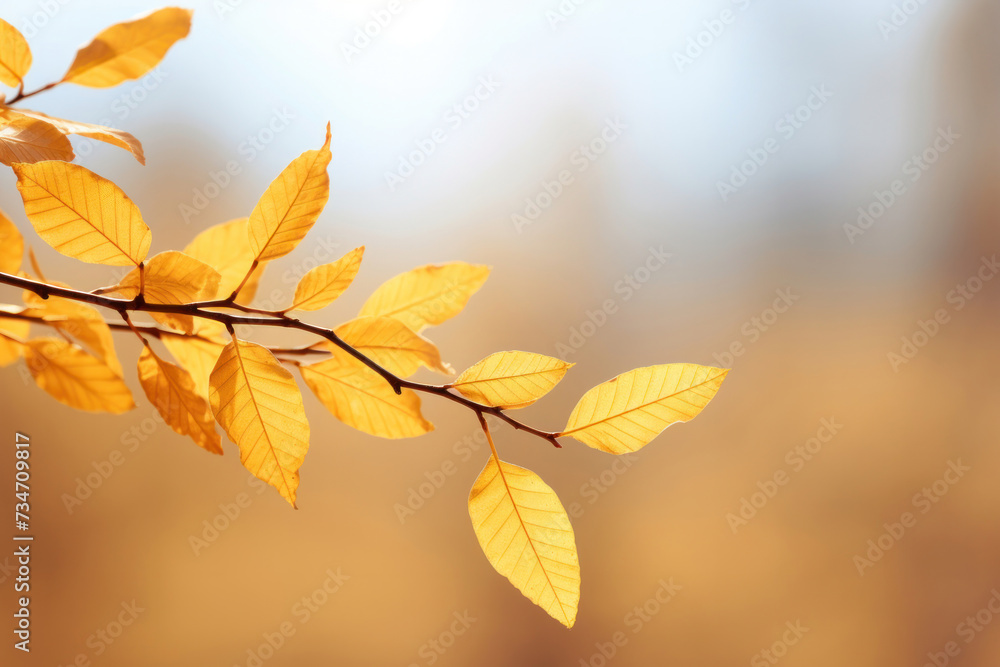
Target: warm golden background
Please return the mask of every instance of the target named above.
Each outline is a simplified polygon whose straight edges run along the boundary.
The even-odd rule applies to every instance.
[[[919,8],[900,29],[884,37],[878,25],[893,15],[893,2],[674,2],[589,0],[553,29],[547,16],[560,2],[404,1],[389,25],[349,64],[340,48],[387,0],[339,2],[195,1],[194,29],[161,64],[160,79],[104,91],[67,86],[38,97],[31,106],[56,115],[119,126],[144,140],[148,167],[113,147],[76,142],[81,164],[117,182],[141,207],[154,233],[154,251],[177,248],[211,224],[248,214],[266,185],[294,155],[320,145],[325,122],[333,121],[332,197],[319,225],[293,255],[269,268],[259,296],[285,303],[304,269],[365,243],[366,261],[352,291],[313,319],[329,326],[352,317],[368,293],[388,277],[419,264],[459,259],[495,266],[492,277],[461,317],[428,332],[458,369],[498,349],[555,353],[610,298],[618,309],[569,359],[579,363],[549,399],[522,413],[532,424],[557,429],[585,389],[638,365],[682,361],[714,365],[734,341],[745,345],[719,395],[697,421],[670,429],[616,474],[613,458],[569,440],[561,451],[503,429],[498,436],[504,458],[536,470],[582,516],[574,520],[583,574],[580,619],[569,632],[520,595],[483,558],[467,517],[466,494],[487,457],[460,444],[478,430],[471,413],[441,401],[424,400],[436,432],[417,441],[385,442],[347,429],[306,396],[313,434],[295,512],[273,490],[257,496],[230,443],[225,457],[212,457],[154,421],[133,377],[139,408],[123,418],[80,414],[51,401],[13,366],[2,371],[2,423],[8,443],[19,428],[34,438],[34,653],[27,659],[11,650],[12,580],[3,582],[3,664],[68,665],[81,654],[95,666],[250,665],[265,636],[290,620],[296,631],[264,665],[603,665],[600,647],[622,630],[625,640],[608,665],[772,665],[763,655],[797,621],[810,630],[780,658],[781,665],[921,666],[956,641],[955,665],[995,665],[1000,658],[1000,620],[971,633],[957,626],[986,606],[1000,582],[998,283],[990,282],[960,311],[946,297],[1000,247],[999,7],[989,0],[902,3]],[[4,0],[0,15],[27,33],[36,56],[29,89],[60,77],[78,46],[108,25],[160,6],[153,1]],[[850,243],[842,227],[903,173],[903,164],[949,126],[961,137],[866,233]],[[834,94],[726,204],[715,184],[776,132],[775,123],[823,85]],[[520,234],[511,220],[611,118],[628,125],[617,140]],[[90,289],[114,281],[113,271],[65,259],[44,245],[27,225],[9,170],[0,175],[0,204],[33,244],[49,277]],[[941,307],[951,318],[913,360],[894,371],[886,357]],[[860,577],[853,559],[906,511],[917,513],[917,523]],[[448,139],[393,192],[383,176],[438,126]],[[779,470],[791,478],[735,535],[726,517]],[[456,472],[402,525],[393,507],[448,461]],[[124,463],[70,514],[62,498],[117,449]],[[198,556],[188,541],[247,490],[253,502]],[[681,72],[673,56],[727,8],[736,20]],[[824,418],[843,425],[837,435],[798,472],[784,457],[816,434]],[[304,623],[293,607],[339,568],[350,580]],[[924,515],[912,500],[958,460],[970,470]],[[673,257],[627,300],[615,285],[661,247]],[[444,120],[447,110],[474,92],[481,76],[500,84],[458,128]],[[670,579],[683,589],[639,630],[631,613]],[[186,223],[183,210],[230,160],[241,170]],[[144,611],[110,646],[89,638],[134,600]],[[799,300],[758,336],[750,331],[780,288]],[[276,113],[294,116],[253,158],[242,144],[268,127]],[[12,446],[0,458],[5,522],[11,513]],[[454,613],[477,619],[460,637],[446,636]],[[128,370],[139,350],[122,336],[118,351]],[[3,288],[2,301],[18,303],[18,292]],[[445,631],[443,655],[429,647]],[[604,493],[587,483],[604,475]]]

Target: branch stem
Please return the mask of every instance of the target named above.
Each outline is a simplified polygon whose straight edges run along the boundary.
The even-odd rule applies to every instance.
[[[49,90],[55,87],[61,83],[61,81],[53,82],[31,92],[25,93],[24,89],[23,80],[17,94],[12,98],[4,103],[5,105],[10,106],[20,101],[34,96],[41,93]]]
[[[90,304],[115,311],[126,321],[126,325],[144,340],[143,332],[158,338],[168,335],[187,336],[183,333],[130,323],[129,312],[184,314],[225,324],[228,331],[233,335],[235,326],[262,326],[288,328],[313,334],[329,341],[382,377],[399,394],[406,389],[442,397],[472,410],[482,422],[487,414],[496,417],[516,429],[543,439],[558,448],[560,433],[536,429],[508,415],[502,408],[482,405],[453,392],[448,385],[434,385],[411,381],[397,376],[343,340],[331,329],[304,322],[280,312],[262,310],[235,303],[238,288],[229,298],[175,305],[148,303],[140,293],[135,299],[115,298],[96,293],[79,291],[0,272],[0,283],[30,291],[45,299],[53,296]],[[287,355],[305,355],[324,352],[311,346],[300,348],[272,348],[272,353]],[[19,317],[13,313],[0,311],[1,317]]]

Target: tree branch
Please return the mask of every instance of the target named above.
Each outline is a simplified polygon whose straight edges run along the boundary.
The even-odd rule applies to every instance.
[[[48,84],[31,92],[25,93],[24,90],[23,80],[17,94],[9,100],[8,100],[3,104],[10,106],[20,101],[49,90],[55,87],[61,83],[61,81]]]
[[[0,272],[0,283],[30,291],[45,299],[53,296],[86,303],[116,311],[128,322],[128,312],[139,312],[181,314],[221,322],[231,331],[236,326],[263,326],[289,328],[313,334],[329,341],[368,367],[384,379],[398,395],[405,389],[431,394],[447,399],[471,410],[482,420],[484,415],[492,415],[514,428],[539,437],[556,447],[562,447],[558,441],[560,433],[540,430],[523,423],[508,415],[502,408],[481,405],[451,391],[447,385],[433,385],[411,381],[395,375],[339,337],[333,330],[304,322],[281,312],[266,311],[235,303],[234,298],[238,290],[227,299],[204,301],[177,305],[148,303],[139,295],[133,299],[122,299],[70,289]],[[134,325],[138,331],[160,338],[165,335],[187,335],[144,325]],[[271,348],[273,354],[311,354],[312,347],[300,348]],[[111,328],[132,328],[126,325],[113,326],[110,322]],[[0,317],[14,314],[0,311]],[[219,310],[236,310],[236,314]]]

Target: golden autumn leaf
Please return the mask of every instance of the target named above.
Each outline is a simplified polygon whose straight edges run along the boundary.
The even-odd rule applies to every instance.
[[[30,333],[30,323],[25,320],[6,318],[0,316],[0,367],[5,367],[16,361],[21,357],[23,349],[23,342],[27,340]]]
[[[23,258],[24,248],[23,238],[16,226],[4,213],[0,211],[0,272],[14,274],[20,269]]]
[[[106,29],[97,35],[92,42],[78,51],[74,60],[62,81],[89,87],[102,88],[113,87],[125,81],[143,76],[159,63],[173,44],[188,35],[193,11],[174,7],[168,7],[127,22],[117,24]]]
[[[185,370],[158,357],[147,344],[143,349],[138,360],[138,372],[140,383],[146,396],[171,428],[180,435],[190,436],[199,446],[212,453],[222,454],[221,440],[215,429],[215,421],[210,406],[204,398],[195,392],[193,378]]]
[[[45,299],[31,292],[25,292],[24,300],[28,307],[24,312],[29,315],[42,318],[45,322],[52,325],[57,331],[78,341],[96,355],[118,375],[123,377],[124,373],[116,354],[111,331],[100,312],[89,305],[56,296]]]
[[[259,345],[234,338],[223,350],[212,372],[210,380],[210,403],[216,419],[240,450],[241,462],[252,474],[276,488],[294,508],[300,470],[309,445],[310,428],[306,417],[300,392],[291,374],[283,368],[271,352]]]
[[[23,78],[30,68],[32,63],[32,55],[28,44],[23,35],[12,25],[0,18],[0,82],[11,87],[17,87],[23,85]]]
[[[75,135],[107,143],[126,150],[133,154],[139,163],[145,165],[144,151],[141,142],[128,132],[105,126],[58,118],[33,110],[19,108],[6,110],[7,114],[37,119],[50,124],[66,135]]]
[[[297,285],[292,305],[285,311],[298,310],[314,311],[323,308],[331,303],[347,290],[359,271],[365,247],[362,246],[351,251],[336,261],[313,268],[304,275]]]
[[[75,156],[70,142],[62,132],[48,122],[0,110],[0,163],[10,166],[16,163],[34,163],[47,160],[71,161]]]
[[[219,298],[225,298],[231,295],[249,271],[254,259],[254,253],[250,246],[247,229],[248,218],[242,218],[215,225],[199,233],[184,249],[185,254],[213,267],[221,276],[218,292]],[[252,301],[256,293],[265,264],[261,263],[255,268],[253,273],[241,289],[236,302],[245,305]]]
[[[291,162],[269,186],[254,208],[249,219],[249,240],[255,257],[259,262],[272,260],[284,256],[294,249],[316,222],[329,197],[329,179],[327,168],[332,158],[330,150],[331,129],[328,123],[325,142],[320,149],[307,151]]]
[[[467,398],[483,405],[512,409],[526,407],[548,393],[574,364],[540,354],[514,351],[493,353],[463,372],[451,385]]]
[[[390,372],[401,377],[408,377],[415,373],[421,365],[449,376],[454,372],[447,364],[443,363],[437,347],[429,340],[413,331],[400,321],[392,318],[361,317],[350,321],[336,328],[335,333],[347,343],[364,354]],[[332,350],[340,349],[329,342],[328,347]]]
[[[419,436],[434,429],[433,425],[424,418],[420,411],[420,399],[413,391],[406,389],[398,396],[388,382],[357,360],[338,349],[331,358],[314,364],[300,366],[300,371],[304,381],[310,389],[335,417],[349,426],[375,436],[393,439]]]
[[[596,449],[615,454],[623,454],[639,450],[671,424],[691,420],[705,408],[718,391],[729,370],[690,364],[665,364],[637,369],[623,374],[588,391],[580,400],[572,412],[563,435],[568,435]]]
[[[195,320],[194,337],[164,336],[162,342],[174,358],[191,376],[194,382],[194,391],[207,400],[209,396],[209,385],[211,373],[227,342],[220,337],[225,331],[224,326],[220,323],[199,318]]]
[[[143,268],[144,296],[147,303],[169,305],[183,304],[213,298],[218,291],[220,275],[214,268],[179,251],[166,251],[153,256]],[[154,318],[170,327],[189,333],[194,332],[194,323],[192,315],[167,313],[150,313]],[[140,268],[135,268],[113,289],[124,298],[133,299],[140,293]]]
[[[102,361],[90,355],[81,348],[58,338],[39,338],[27,342],[25,354],[28,368],[39,387],[61,403],[82,411],[121,414],[135,408],[131,393],[119,374]]]
[[[554,491],[533,472],[500,460],[493,454],[472,487],[468,503],[470,516],[481,548],[494,568],[527,597],[564,625],[570,628],[575,624],[580,596],[580,571],[574,533],[566,512]]]
[[[151,234],[135,204],[113,183],[80,166],[60,161],[46,161],[33,164],[14,164],[13,169],[18,178],[17,186],[23,200],[27,216],[41,238],[62,254],[87,262],[119,266],[137,265],[145,259],[151,242]]]
[[[461,312],[472,295],[479,290],[489,275],[491,267],[454,262],[443,265],[427,265],[399,275],[383,283],[369,298],[361,308],[359,316],[390,317],[398,319],[418,333],[429,326],[440,324]]]

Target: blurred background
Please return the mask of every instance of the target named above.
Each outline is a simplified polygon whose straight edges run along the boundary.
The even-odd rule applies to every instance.
[[[15,365],[2,370],[0,413],[8,442],[17,428],[33,441],[33,650],[29,658],[11,650],[12,556],[0,551],[6,664],[55,665],[622,665],[989,665],[999,661],[1000,557],[998,282],[1000,143],[1000,6],[990,0],[838,2],[559,0],[487,4],[437,0],[297,2],[196,1],[192,33],[172,49],[154,75],[107,91],[65,85],[30,100],[30,109],[123,128],[144,141],[148,167],[116,148],[74,139],[80,163],[122,186],[154,231],[153,252],[179,248],[214,223],[247,215],[269,182],[295,156],[322,143],[325,123],[333,122],[332,198],[317,226],[292,255],[268,268],[257,300],[263,307],[285,305],[303,272],[364,243],[366,261],[351,291],[313,320],[331,326],[354,316],[367,294],[389,277],[418,265],[459,259],[494,266],[491,278],[460,317],[427,332],[458,370],[499,349],[533,350],[579,363],[550,397],[519,415],[538,427],[558,429],[584,390],[639,365],[682,361],[734,368],[718,396],[697,420],[670,429],[636,456],[620,461],[568,439],[561,451],[505,428],[496,434],[503,458],[540,473],[573,515],[583,577],[579,621],[568,631],[519,594],[483,557],[467,517],[466,494],[487,459],[474,417],[453,404],[423,400],[437,431],[416,441],[383,441],[350,430],[306,394],[313,435],[294,512],[273,490],[258,494],[229,442],[224,457],[211,457],[160,423],[129,372],[139,408],[122,417],[86,415],[54,403]],[[105,27],[161,6],[150,1],[5,0],[0,15],[25,33],[35,54],[29,90],[61,77],[77,48]],[[114,282],[115,271],[56,255],[29,228],[9,170],[0,174],[0,207],[18,224],[49,277],[89,289]],[[121,335],[118,352],[128,372],[138,352],[136,341]],[[0,458],[3,480],[13,480],[12,444]],[[19,303],[19,292],[3,288],[2,302]]]

